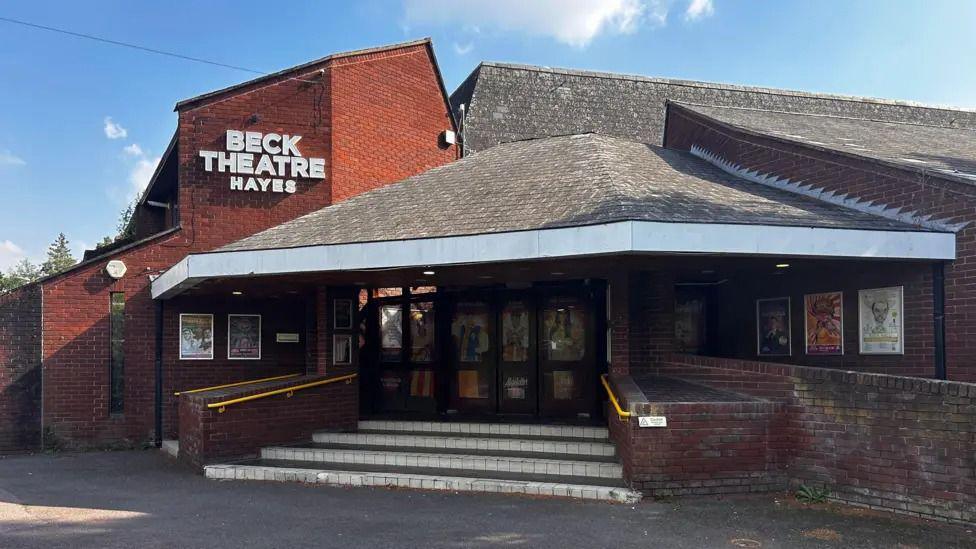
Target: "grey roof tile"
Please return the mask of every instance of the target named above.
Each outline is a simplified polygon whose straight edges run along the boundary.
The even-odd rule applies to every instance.
[[[918,171],[955,178],[976,185],[976,129],[946,127],[860,119],[827,115],[813,115],[751,109],[680,104],[686,108],[732,126],[763,134],[820,148],[873,159]]]
[[[379,189],[349,199],[223,247],[221,251],[276,248],[465,235],[577,226],[628,220],[671,222],[753,224],[881,230],[915,230],[919,228],[738,179],[688,153],[606,136],[583,134],[507,143]]]
[[[462,102],[467,108],[464,125],[464,144],[467,152],[481,151],[503,142],[576,133],[593,132],[647,143],[662,144],[666,101],[705,105],[729,106],[959,128],[976,128],[976,111],[927,106],[906,102],[668,79],[497,63],[482,63],[450,97],[455,113]]]

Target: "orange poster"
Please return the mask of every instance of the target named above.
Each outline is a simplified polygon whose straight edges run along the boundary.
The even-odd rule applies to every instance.
[[[806,354],[811,355],[830,355],[843,354],[843,292],[828,292],[817,294],[804,295]]]

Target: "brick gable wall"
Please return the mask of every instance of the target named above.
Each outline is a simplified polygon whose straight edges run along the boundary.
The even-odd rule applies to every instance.
[[[137,444],[153,435],[155,335],[155,306],[149,294],[150,276],[161,272],[191,253],[206,251],[315,210],[338,200],[390,183],[455,158],[455,149],[438,146],[437,133],[451,128],[450,117],[428,45],[419,44],[331,60],[302,72],[272,79],[187,106],[179,113],[178,140],[180,229],[116,252],[43,282],[44,424],[66,446],[92,446],[128,439]],[[303,136],[298,148],[305,157],[326,157],[326,180],[299,180],[296,194],[229,191],[229,174],[204,172],[199,150],[223,150],[226,129],[296,134]],[[109,414],[109,293],[126,293],[125,370],[125,409],[123,414]],[[205,376],[205,366],[167,361],[163,395],[188,388],[195,382],[215,383],[266,372],[266,363],[250,370],[240,365],[215,367]],[[123,260],[129,269],[124,279],[112,280],[103,271],[109,259]],[[165,342],[164,359],[177,353],[172,336]],[[166,314],[167,333],[173,334],[174,315]],[[379,136],[386,127],[394,128],[396,135]],[[214,305],[215,314],[226,315],[226,307]],[[174,424],[175,408],[166,415]]]

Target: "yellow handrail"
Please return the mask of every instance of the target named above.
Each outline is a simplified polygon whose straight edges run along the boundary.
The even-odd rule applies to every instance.
[[[359,375],[355,373],[337,377],[274,390],[220,402],[208,404],[208,409],[217,409],[219,413],[223,413],[227,406],[264,398],[281,394],[285,394],[288,399],[297,391],[313,387],[344,381],[348,384]]]
[[[623,411],[607,380],[607,374],[601,374],[601,381],[618,415],[622,419],[627,419],[631,417],[632,413],[628,411]]]
[[[299,376],[303,374],[297,373],[293,374],[257,379],[208,387],[189,390],[185,390],[180,392],[175,392],[173,396],[179,396],[182,394],[188,394],[212,390],[224,388],[241,386],[250,384],[285,379]]]

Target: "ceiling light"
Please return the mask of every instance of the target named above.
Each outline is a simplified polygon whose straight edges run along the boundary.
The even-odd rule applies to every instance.
[[[784,268],[789,268],[791,264],[787,263],[779,263],[774,266],[777,268],[783,269]]]
[[[550,274],[554,276],[561,276],[565,274],[564,272],[560,272],[556,271],[558,272],[551,272]]]
[[[491,275],[481,275],[477,278],[487,280],[489,279],[492,279],[494,277]]]
[[[431,270],[427,270],[422,272],[423,275],[430,276],[435,275],[435,271]]]
[[[238,296],[243,295],[243,292],[241,291],[232,291],[232,295]]]

